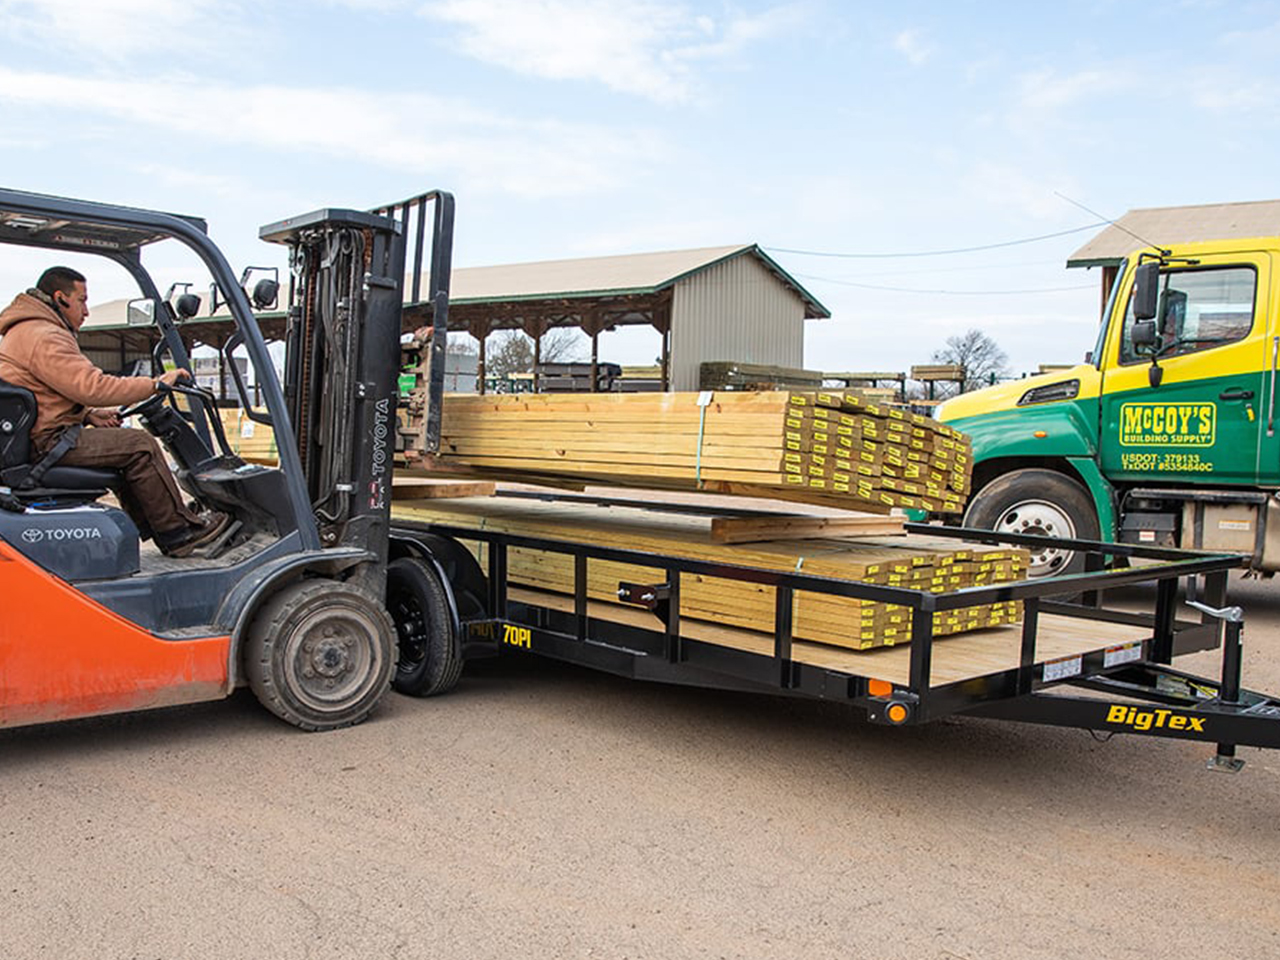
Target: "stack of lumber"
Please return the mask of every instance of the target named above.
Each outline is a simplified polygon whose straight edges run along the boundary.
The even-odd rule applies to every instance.
[[[759,496],[886,514],[896,507],[960,513],[969,487],[971,460],[967,439],[951,428],[913,413],[869,401],[853,392],[770,392],[750,393],[677,393],[656,395],[502,396],[446,395],[439,464],[457,472],[500,479],[601,484]]]
[[[728,361],[711,362],[707,361],[700,364],[699,381],[700,389],[740,391],[745,390],[774,390],[784,388],[819,389],[823,386],[824,372],[796,368]]]
[[[742,566],[938,592],[1022,579],[1028,564],[1026,551],[960,543],[942,538],[918,537],[776,541],[734,545],[717,542],[711,532],[712,517],[627,508],[495,498],[393,503],[393,513],[398,520],[434,523],[462,529],[495,531],[569,543],[583,543]],[[904,643],[910,639],[913,612],[906,606],[799,591],[794,596],[793,634],[797,638],[856,651]],[[681,617],[773,635],[776,593],[773,587],[722,578],[684,574],[680,586]],[[511,584],[562,596],[573,596],[573,556],[551,551],[512,547],[508,549],[508,574]],[[666,570],[637,564],[595,560],[588,562],[588,595],[623,620],[637,608],[617,603],[618,583],[658,584],[666,581]],[[1020,603],[1004,602],[936,613],[933,625],[935,635],[944,636],[1020,620]],[[487,560],[482,542],[467,541],[483,564]]]
[[[272,427],[256,422],[247,417],[241,408],[220,408],[218,412],[230,447],[233,453],[250,462],[273,464],[279,460]]]

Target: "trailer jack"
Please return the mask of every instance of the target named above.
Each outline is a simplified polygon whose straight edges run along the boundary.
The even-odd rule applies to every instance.
[[[1243,609],[1238,606],[1215,608],[1189,597],[1186,604],[1208,616],[1223,622],[1224,627],[1222,675],[1217,699],[1225,706],[1239,706],[1242,660]],[[1207,761],[1207,768],[1212,771],[1237,773],[1244,767],[1244,761],[1235,756],[1236,747],[1235,743],[1224,743],[1218,742],[1216,754]]]

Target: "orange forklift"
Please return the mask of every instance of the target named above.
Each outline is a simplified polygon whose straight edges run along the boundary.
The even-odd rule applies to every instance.
[[[274,428],[279,466],[249,464],[231,452],[211,393],[188,383],[122,411],[157,436],[175,463],[179,484],[195,498],[234,517],[226,536],[198,555],[178,559],[161,555],[123,511],[101,499],[123,481],[115,471],[63,466],[34,457],[28,435],[37,409],[31,392],[0,381],[0,716],[0,728],[223,698],[247,683],[267,709],[301,729],[324,730],[361,722],[392,685],[412,695],[439,692],[456,681],[461,664],[443,573],[424,550],[390,540],[389,523],[405,268],[443,355],[453,227],[453,197],[437,190],[373,212],[330,208],[263,227],[260,236],[290,249],[285,374],[281,383],[254,313],[274,306],[281,284],[266,278],[247,291],[196,218],[0,189],[0,244],[45,249],[55,263],[64,252],[98,255],[123,267],[137,283],[141,297],[129,303],[128,324],[153,328],[152,371],[168,363],[191,369],[179,326],[200,308],[192,293],[166,303],[142,262],[145,250],[162,240],[178,241],[201,258],[236,327],[222,349],[246,415]],[[244,350],[264,406],[255,409],[232,352]],[[444,617],[443,639],[424,640],[424,631]],[[438,412],[443,366],[440,355],[433,399]],[[427,290],[418,294],[426,258]]]

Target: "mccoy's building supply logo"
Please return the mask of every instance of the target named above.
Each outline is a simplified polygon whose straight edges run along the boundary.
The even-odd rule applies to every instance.
[[[1209,447],[1214,444],[1216,433],[1216,404],[1208,402],[1165,403],[1123,403],[1120,410],[1120,444],[1128,446],[1154,446]]]

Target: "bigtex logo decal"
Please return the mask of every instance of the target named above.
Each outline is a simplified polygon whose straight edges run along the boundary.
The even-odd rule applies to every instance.
[[[1140,710],[1136,707],[1120,704],[1110,705],[1106,718],[1106,722],[1128,727],[1141,732],[1157,729],[1164,729],[1204,733],[1206,718],[1193,716],[1166,709]]]
[[[1210,402],[1164,403],[1123,403],[1120,412],[1120,444],[1125,445],[1207,447],[1214,445],[1216,430],[1216,405]]]

